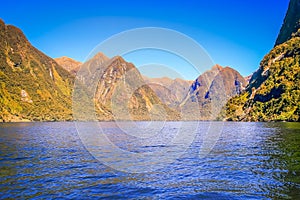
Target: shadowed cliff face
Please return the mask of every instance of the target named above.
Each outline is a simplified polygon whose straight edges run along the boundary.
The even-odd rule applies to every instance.
[[[275,46],[283,43],[292,38],[292,34],[297,32],[300,27],[300,0],[290,0],[289,7],[282,26],[280,32],[276,41]]]
[[[42,120],[68,120],[72,119],[71,104],[71,96],[74,77],[61,67],[55,61],[32,46],[28,41],[20,29],[10,25],[7,25],[0,19],[0,102],[0,121]]]

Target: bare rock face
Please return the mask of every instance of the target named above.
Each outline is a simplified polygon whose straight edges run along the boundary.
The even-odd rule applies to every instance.
[[[239,94],[245,89],[247,83],[243,77],[235,70],[229,67],[224,68],[219,65],[214,65],[212,69],[205,72],[194,81],[190,81],[179,79],[171,79],[166,77],[160,78],[152,78],[144,77],[145,81],[162,101],[169,106],[177,110],[183,114],[184,112],[184,120],[212,120],[216,119],[221,109],[225,104],[229,98]]]
[[[191,85],[192,85],[193,81],[189,80],[184,80],[179,78],[175,78],[169,86],[168,88],[171,90],[172,94],[175,94],[176,97],[179,102],[180,102],[184,99],[188,92]]]
[[[249,83],[251,79],[253,74],[252,74],[250,75],[249,75],[245,77],[244,78],[247,84],[249,84]]]
[[[25,90],[21,90],[21,95],[20,93],[21,97],[21,101],[30,103],[34,103],[33,102],[28,94]]]

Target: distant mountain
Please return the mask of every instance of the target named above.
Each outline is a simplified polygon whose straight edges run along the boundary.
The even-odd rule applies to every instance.
[[[179,78],[175,78],[169,86],[170,89],[181,103],[187,94],[189,90],[191,85],[192,85],[193,81],[189,80],[184,80]]]
[[[82,63],[71,58],[64,56],[62,57],[53,59],[56,61],[56,62],[66,70],[71,73],[71,74],[76,75],[76,74],[80,68],[80,67],[82,64]]]
[[[167,77],[157,78],[150,78],[143,76],[143,80],[144,79],[146,84],[153,90],[162,101],[163,102],[169,106],[173,107],[173,108],[179,105],[179,104],[184,98],[186,96],[193,81],[184,80],[179,78],[173,79]]]
[[[30,44],[20,29],[10,25],[7,25],[0,19],[0,121],[14,121],[33,120],[37,121],[44,120],[72,120],[71,102],[72,86],[74,77],[55,62],[55,61],[38,50]]]
[[[110,59],[102,54],[98,54],[82,65],[79,74],[80,78],[88,88],[93,88],[93,84],[97,86],[92,90],[95,90],[95,99],[98,111],[98,118],[101,120],[115,119],[122,120],[148,120],[152,119],[159,120],[172,119],[174,120],[179,119],[180,116],[178,112],[170,108],[160,100],[153,90],[146,84],[145,84],[141,75],[135,66],[131,63],[126,62],[122,57],[117,56]]]
[[[167,77],[159,78],[152,78],[144,77],[144,80],[164,103],[173,108],[185,113],[185,120],[212,120],[216,119],[222,107],[224,106],[228,99],[242,92],[247,84],[246,80],[235,70],[229,67],[224,68],[219,65],[215,65],[209,70],[200,75],[195,81],[188,81],[177,78],[173,80]]]
[[[300,121],[300,39],[300,29],[295,29],[295,22],[299,22],[300,18],[299,9],[300,5],[299,0],[297,1],[291,0],[290,5],[278,38],[276,44],[277,44],[264,58],[261,62],[258,70],[253,75],[244,93],[229,100],[220,116],[226,120],[243,121]]]
[[[281,44],[292,38],[292,35],[296,33],[300,28],[300,0],[290,0],[290,1],[287,14],[286,15],[284,21],[277,39],[275,45],[276,46]]]
[[[191,86],[187,95],[180,105],[181,109],[190,109],[191,106],[188,105],[193,102],[197,102],[199,106],[199,116],[200,120],[215,120],[217,117],[222,107],[226,104],[227,100],[236,95],[241,93],[246,85],[245,79],[235,70],[229,67],[224,68],[218,65],[216,65],[212,67],[212,69],[207,71],[201,75],[195,80]]]

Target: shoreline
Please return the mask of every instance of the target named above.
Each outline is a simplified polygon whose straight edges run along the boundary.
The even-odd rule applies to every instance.
[[[300,123],[299,121],[231,121],[213,120],[108,120],[90,121],[81,121],[71,120],[53,121],[34,121],[26,120],[22,121],[10,121],[4,122],[6,121],[1,121],[0,124],[15,123],[49,123],[64,122],[71,123],[82,122],[86,123],[97,122],[163,122],[161,121],[168,122],[222,122],[226,123],[226,122],[245,123]]]

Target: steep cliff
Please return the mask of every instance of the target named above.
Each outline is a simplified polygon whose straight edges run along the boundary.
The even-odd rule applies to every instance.
[[[254,74],[245,92],[244,93],[229,100],[224,109],[222,115],[226,120],[253,121],[299,121],[300,109],[300,66],[300,37],[297,36],[282,44],[277,46],[267,55],[265,57],[261,63],[260,67]]]
[[[300,0],[290,0],[289,7],[282,26],[280,32],[276,41],[275,46],[283,43],[292,38],[293,33],[296,33],[300,27]]]
[[[157,95],[164,103],[171,107],[176,108],[184,98],[186,96],[193,81],[184,80],[179,78],[172,79],[167,77],[157,78],[149,78],[144,76],[143,78],[145,82]]]
[[[74,77],[61,67],[55,61],[38,50],[30,44],[20,29],[10,25],[7,25],[0,19],[0,121],[47,120],[51,121],[56,120],[68,120],[72,119],[71,104],[71,96]]]
[[[244,93],[229,100],[222,112],[220,116],[226,120],[243,121],[299,121],[300,109],[300,29],[296,29],[299,25],[300,13],[299,8],[300,4],[299,0],[291,0],[285,19],[276,43],[277,44],[264,58],[261,62],[258,70],[253,75],[245,92]]]

